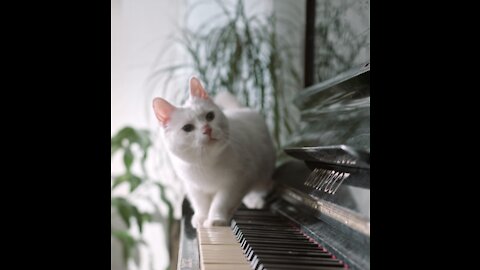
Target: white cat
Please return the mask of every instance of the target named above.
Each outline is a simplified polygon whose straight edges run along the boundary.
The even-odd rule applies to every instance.
[[[255,111],[241,106],[228,91],[216,96],[215,102],[210,98],[198,79],[193,76],[190,80],[190,96],[183,107],[175,107],[162,98],[154,98],[153,103],[154,112],[162,127],[161,129],[176,173],[182,180],[194,211],[192,224],[195,228],[202,226],[206,227],[227,225],[233,213],[243,200],[244,204],[250,208],[261,208],[264,203],[262,196],[267,193],[272,184],[271,179],[275,164],[275,152],[273,144],[263,117]]]

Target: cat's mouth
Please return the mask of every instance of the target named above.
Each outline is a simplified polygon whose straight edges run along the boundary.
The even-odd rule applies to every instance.
[[[218,139],[214,138],[208,138],[210,139],[206,142],[209,144],[214,143],[218,141]]]
[[[202,138],[201,143],[206,146],[213,145],[219,142],[221,140],[218,138],[204,136],[206,137]]]
[[[216,144],[219,140],[220,139],[216,138],[211,137],[209,138],[203,141],[205,142],[202,142],[206,145],[211,145]]]

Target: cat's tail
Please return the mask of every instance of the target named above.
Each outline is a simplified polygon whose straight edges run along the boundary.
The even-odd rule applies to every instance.
[[[214,101],[215,103],[223,109],[236,109],[244,107],[240,104],[240,103],[236,98],[236,97],[227,91],[221,91],[215,96]]]

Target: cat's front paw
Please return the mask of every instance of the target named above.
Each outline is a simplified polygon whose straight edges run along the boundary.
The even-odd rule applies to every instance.
[[[203,225],[206,229],[207,228],[218,226],[226,226],[228,225],[228,221],[224,219],[208,219],[204,221]]]
[[[201,227],[206,219],[206,217],[200,216],[194,214],[192,217],[191,222],[191,223],[193,227],[193,228],[197,228]]]
[[[243,199],[243,203],[250,209],[260,209],[264,208],[265,204],[265,199],[258,195],[253,195],[249,194]]]

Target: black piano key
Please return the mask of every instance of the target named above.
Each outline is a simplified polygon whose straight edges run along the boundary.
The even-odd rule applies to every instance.
[[[313,247],[303,247],[299,246],[295,247],[291,247],[278,245],[263,245],[259,246],[255,244],[249,243],[245,246],[244,250],[244,254],[248,255],[252,252],[265,251],[278,251],[309,252],[317,252],[319,248]]]
[[[326,250],[321,249],[317,246],[311,245],[306,246],[302,245],[298,245],[294,246],[290,245],[274,244],[273,245],[266,243],[247,243],[246,249],[247,251],[250,249],[254,248],[258,250],[270,250],[275,251],[273,250],[284,251],[290,251],[295,252],[293,251],[302,252],[312,252],[325,253],[330,254],[325,251]]]
[[[319,247],[313,246],[297,246],[275,245],[263,244],[251,243],[247,243],[248,246],[247,249],[250,247],[250,248],[258,250],[273,251],[283,251],[288,252],[286,251],[295,252],[311,252],[329,254],[328,252],[318,248]]]
[[[318,264],[323,264],[331,266],[343,266],[343,263],[336,259],[330,258],[325,258],[317,257],[319,258],[309,257],[300,256],[276,255],[268,255],[262,254],[261,253],[259,257],[258,254],[253,257],[254,261],[255,259],[260,260],[264,262],[276,262],[281,263],[279,262],[291,263],[293,262],[301,264],[301,265],[306,264],[313,264],[311,263]]]
[[[247,227],[238,227],[238,232],[247,233],[267,233],[284,234],[296,234],[302,235],[304,234],[299,231],[294,229],[290,229],[289,227],[276,228],[260,227],[255,228]]]
[[[258,227],[254,229],[250,227],[234,227],[233,229],[233,233],[236,234],[240,233],[240,232],[244,233],[249,232],[260,232],[258,233],[266,232],[264,233],[269,232],[281,234],[302,234],[297,230],[291,229],[291,227],[278,227],[274,228],[268,227]]]
[[[284,249],[277,248],[259,247],[255,247],[255,249],[250,248],[245,251],[245,255],[248,260],[252,260],[255,255],[262,255],[260,256],[269,255],[283,255],[300,256],[316,258],[332,258],[332,255],[323,251],[319,252],[318,250],[310,249],[311,250],[305,249],[292,249],[282,248]]]
[[[263,237],[255,235],[242,235],[237,238],[237,242],[241,243],[252,240],[252,241],[257,240],[263,240],[272,242],[273,241],[281,242],[286,243],[290,243],[291,241],[298,242],[302,242],[308,243],[308,242],[312,243],[314,242],[310,240],[303,237],[293,236],[286,236],[278,237],[270,235],[265,235],[265,237]]]
[[[259,244],[264,243],[273,244],[271,243],[276,243],[284,245],[293,245],[297,246],[299,245],[304,246],[302,245],[309,246],[313,246],[317,247],[318,245],[311,240],[306,238],[298,239],[291,239],[285,238],[287,239],[271,238],[251,237],[246,236],[242,241],[243,242],[257,243]]]
[[[283,234],[285,235],[280,234],[264,233],[265,234],[255,233],[243,233],[239,235],[239,239],[275,239],[290,240],[294,240],[301,239],[310,240],[301,234]]]
[[[331,255],[323,254],[324,257],[314,257],[309,256],[306,254],[298,254],[290,256],[288,254],[272,255],[268,255],[261,251],[256,250],[251,253],[255,255],[249,257],[253,269],[262,269],[261,265],[277,264],[286,265],[290,265],[291,269],[324,269],[325,266],[329,269],[333,267],[336,269],[346,268],[344,264],[340,260],[334,259]],[[301,266],[303,268],[297,268],[297,266]],[[288,267],[281,269],[289,269]],[[325,258],[325,255],[329,256]]]
[[[285,233],[287,232],[282,233],[263,231],[254,231],[250,230],[246,231],[245,230],[241,230],[234,234],[238,238],[245,236],[255,236],[262,235],[260,236],[267,235],[272,236],[278,238],[284,237],[299,236],[303,236],[303,234],[299,233]]]
[[[296,231],[275,230],[262,230],[248,229],[242,228],[244,229],[240,229],[236,232],[233,232],[237,235],[250,235],[255,234],[266,235],[285,236],[301,236],[305,237],[305,235],[300,232]]]
[[[241,247],[246,247],[247,244],[267,244],[273,246],[278,246],[299,247],[317,247],[317,244],[311,242],[307,239],[275,239],[259,238],[255,238],[249,237],[251,238],[243,238],[241,242],[240,243]]]
[[[297,270],[338,270],[346,267],[340,267],[320,266],[309,266],[305,265],[287,264],[279,264],[267,263],[263,264],[262,262],[256,270],[290,270],[294,269]]]
[[[257,239],[253,239],[255,240],[244,241],[246,242],[241,243],[241,247],[244,248],[249,244],[267,244],[273,246],[282,246],[301,247],[317,247],[317,244],[310,242],[306,239],[301,241],[300,240],[296,241],[273,241]]]
[[[320,252],[313,250],[308,251],[304,250],[291,250],[283,249],[285,250],[280,250],[270,249],[272,250],[258,248],[256,249],[255,250],[255,254],[259,254],[263,256],[275,255],[276,256],[297,256],[315,258],[333,258],[331,254],[324,252]]]
[[[238,232],[256,232],[260,233],[265,232],[269,232],[281,234],[303,234],[296,229],[294,229],[289,226],[289,227],[276,228],[266,227],[252,227],[250,228],[242,227],[242,229],[241,229],[237,227],[236,228]]]
[[[235,222],[234,227],[235,225],[241,228],[245,228],[255,226],[257,226],[261,228],[269,228],[274,229],[276,228],[281,229],[285,229],[292,228],[291,225],[278,222],[277,223],[273,223],[265,221],[237,221],[239,222]]]
[[[250,224],[263,225],[261,224],[270,225],[275,225],[279,224],[284,225],[289,225],[288,221],[284,219],[266,218],[241,218],[237,219],[233,219],[235,220],[233,222],[236,224]]]
[[[231,229],[232,227],[234,230],[250,229],[254,228],[259,230],[280,231],[295,231],[292,227],[291,225],[281,224],[260,224],[236,223],[232,223]]]

